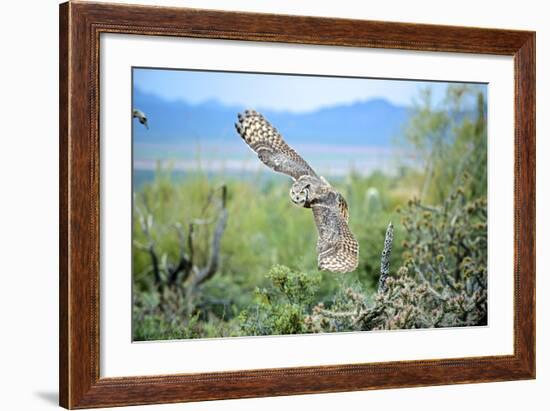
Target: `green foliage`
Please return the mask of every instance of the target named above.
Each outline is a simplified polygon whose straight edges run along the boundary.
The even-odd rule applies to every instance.
[[[307,327],[310,332],[327,332],[339,330],[366,330],[443,327],[487,325],[487,215],[485,198],[481,197],[471,201],[466,201],[463,188],[459,188],[449,196],[441,207],[429,207],[412,200],[403,212],[402,222],[407,231],[404,243],[406,250],[403,254],[405,261],[394,276],[389,277],[374,296],[362,290],[347,289],[329,310],[322,304],[317,305],[306,320]]]
[[[299,334],[305,331],[304,319],[311,307],[313,299],[319,288],[321,277],[319,273],[309,274],[293,271],[285,266],[277,265],[272,268],[267,276],[270,281],[269,287],[256,290],[257,304],[253,310],[246,310],[241,313],[239,320],[244,335],[266,335]]]
[[[275,265],[282,262],[296,272],[316,272],[317,264],[316,246],[317,234],[311,211],[292,206],[288,198],[289,181],[282,177],[260,183],[260,178],[249,180],[224,179],[197,173],[179,181],[174,181],[169,170],[158,170],[154,181],[144,185],[135,194],[134,204],[133,261],[134,285],[134,338],[141,340],[180,338],[217,337],[239,335],[243,332],[237,317],[256,302],[255,289],[267,287],[271,281],[265,274]],[[365,288],[374,291],[378,280],[378,245],[384,237],[386,221],[399,218],[394,210],[409,186],[381,173],[376,173],[366,178],[355,174],[341,180],[331,181],[346,197],[350,203],[350,224],[359,241],[361,250],[359,268],[353,273],[347,274],[347,281],[364,284]],[[192,232],[194,261],[200,266],[205,265],[208,259],[211,240],[218,211],[209,201],[221,186],[227,186],[227,226],[221,240],[220,266],[216,274],[187,296],[188,282],[181,273],[176,283],[168,286],[170,268],[176,265],[182,251],[188,254],[187,237],[194,221],[199,220],[204,223],[194,225]],[[341,287],[341,280],[332,273],[322,272],[317,292],[318,301],[331,302]],[[158,255],[161,286],[156,284],[150,254],[146,249],[149,241],[140,224],[138,210],[150,212],[150,235]]]
[[[419,199],[431,203],[440,203],[445,200],[449,189],[457,188],[456,179],[467,170],[472,173],[472,178],[464,189],[472,197],[487,196],[487,123],[486,102],[484,94],[468,85],[453,85],[448,87],[446,97],[439,106],[434,106],[430,89],[425,89],[415,103],[413,116],[406,128],[400,143],[410,145],[420,154],[424,171],[423,184]]]
[[[360,259],[357,271],[343,276],[317,270],[316,240],[317,234],[311,211],[294,207],[288,199],[289,179],[268,172],[241,178],[208,174],[199,169],[176,180],[170,170],[157,169],[153,181],[141,185],[134,194],[133,235],[133,335],[136,340],[178,339],[383,329],[477,325],[486,324],[487,284],[487,229],[486,194],[487,160],[485,96],[466,86],[451,86],[442,105],[434,107],[429,90],[421,96],[400,143],[400,150],[405,143],[420,155],[421,165],[403,164],[396,175],[375,172],[367,176],[352,171],[345,178],[330,178],[331,184],[344,195],[350,207],[350,226],[360,244]],[[207,266],[212,253],[212,241],[221,213],[216,201],[222,186],[224,191],[227,219],[221,240],[218,264],[214,273],[202,282],[193,281],[200,269]],[[390,275],[384,282],[386,289],[379,291],[381,253],[389,221],[393,223],[393,250]],[[174,270],[184,258],[193,262],[174,275]],[[156,254],[158,270],[154,269],[151,246]]]

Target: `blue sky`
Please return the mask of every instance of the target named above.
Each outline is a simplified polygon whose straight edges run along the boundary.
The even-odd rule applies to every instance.
[[[234,105],[281,111],[304,112],[313,111],[322,107],[351,103],[376,98],[383,98],[397,105],[410,105],[421,89],[430,86],[435,104],[442,100],[449,83],[416,81],[344,78],[338,77],[325,77],[211,72],[199,71],[153,69],[140,69],[134,69],[134,85],[142,91],[157,95],[167,100],[183,100],[192,104],[198,104],[214,100],[226,105]]]

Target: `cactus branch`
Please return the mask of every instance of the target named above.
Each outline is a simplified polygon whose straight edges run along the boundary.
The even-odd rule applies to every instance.
[[[390,267],[390,260],[392,248],[393,240],[393,225],[390,221],[386,231],[384,245],[381,257],[380,275],[378,288],[378,292],[385,292],[387,287],[386,286],[386,281],[389,275]]]

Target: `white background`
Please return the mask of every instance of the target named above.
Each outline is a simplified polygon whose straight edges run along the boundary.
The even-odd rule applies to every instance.
[[[1,408],[12,410],[55,409],[57,400],[58,268],[57,247],[58,204],[57,87],[57,14],[57,0],[28,0],[23,2],[6,2],[2,10],[0,83],[0,135],[4,144],[0,151],[1,235],[0,330]],[[532,0],[483,2],[466,0],[450,3],[434,1],[355,2],[351,1],[224,1],[165,1],[161,3],[182,4],[196,7],[358,18],[537,30],[537,88],[538,216],[537,252],[539,256],[537,290],[537,359],[537,380],[531,381],[301,396],[177,405],[140,407],[144,409],[173,410],[224,410],[327,409],[342,408],[347,410],[384,409],[460,410],[469,409],[546,409],[550,379],[549,360],[550,266],[544,252],[549,246],[549,222],[550,194],[547,181],[550,171],[548,157],[550,128],[544,114],[550,111],[550,90],[548,76],[550,72],[550,13],[544,9],[546,2]]]
[[[326,47],[192,39],[181,39],[105,34],[101,40],[100,70],[101,164],[101,289],[100,293],[101,377],[112,377],[282,367],[422,359],[450,358],[512,354],[513,350],[513,192],[514,146],[513,114],[514,88],[513,61],[510,57],[447,53],[422,53],[418,52]],[[431,330],[410,330],[402,332],[340,333],[325,335],[263,337],[131,343],[131,217],[131,123],[127,120],[131,101],[131,66],[155,66],[163,67],[313,74],[336,74],[341,75],[488,82],[488,133],[489,239],[488,243],[489,303],[488,310],[489,326]]]

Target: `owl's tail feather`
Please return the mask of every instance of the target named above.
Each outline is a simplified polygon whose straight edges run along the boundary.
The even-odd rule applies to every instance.
[[[339,273],[347,273],[357,270],[358,264],[359,244],[354,240],[349,242],[342,242],[330,248],[323,251],[318,254],[318,269]]]

